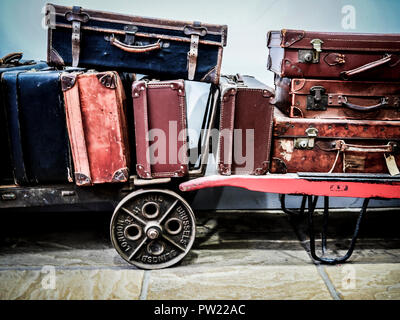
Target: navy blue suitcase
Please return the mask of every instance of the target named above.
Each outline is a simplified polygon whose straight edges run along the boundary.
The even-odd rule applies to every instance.
[[[62,92],[60,86],[60,74],[65,71],[48,70],[44,71],[13,71],[4,73],[1,80],[3,90],[8,127],[8,133],[10,138],[12,165],[15,183],[19,185],[28,185],[72,182],[71,173],[72,173],[70,152]]]
[[[226,44],[227,26],[207,24],[132,16],[84,9],[79,7],[67,7],[49,4],[46,11],[48,26],[48,64],[54,66],[69,66],[122,71],[139,73],[162,79],[185,79],[215,83],[219,82],[223,48]]]
[[[1,94],[2,90],[0,90],[0,147],[2,151],[2,155],[0,158],[0,184],[13,184],[13,177],[11,161],[11,153],[7,129],[6,116],[4,108],[3,99]],[[48,67],[47,63],[42,61],[25,60],[21,60],[22,56],[22,53],[14,53],[6,56],[0,59],[0,80],[3,73],[9,71],[19,70],[42,69]]]

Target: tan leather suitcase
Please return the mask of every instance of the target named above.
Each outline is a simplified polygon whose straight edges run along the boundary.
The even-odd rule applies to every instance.
[[[118,73],[114,72],[77,72],[75,73],[64,73],[61,77],[61,84],[64,94],[68,131],[73,156],[75,181],[77,185],[82,186],[105,183],[126,182],[130,176],[128,166],[130,159],[129,147],[127,135],[125,109],[125,93]]]
[[[158,81],[139,80],[133,83],[132,91],[135,125],[136,153],[136,172],[139,177],[145,179],[168,177],[182,177],[188,175],[188,155],[187,132],[186,107],[184,80]]]
[[[246,174],[261,175],[267,173],[269,166],[270,152],[272,129],[272,123],[273,107],[271,104],[274,94],[273,90],[257,80],[253,77],[236,75],[237,76],[225,76],[221,77],[220,126],[218,172],[223,175],[238,174]]]

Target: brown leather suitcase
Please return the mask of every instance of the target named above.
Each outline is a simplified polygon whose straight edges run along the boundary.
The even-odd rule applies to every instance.
[[[136,153],[136,170],[138,177],[146,179],[168,177],[182,177],[188,175],[188,155],[187,132],[186,107],[185,91],[184,80],[156,81],[141,80],[133,83],[132,91],[135,125]]]
[[[267,45],[269,49],[268,69],[283,77],[296,78],[311,78],[369,80],[374,81],[385,80],[396,81],[400,80],[400,34],[367,34],[345,33],[312,32],[300,30],[290,30],[285,29],[278,31],[269,31],[267,37]]]
[[[73,156],[75,181],[77,185],[82,186],[105,183],[127,182],[129,175],[128,165],[130,160],[129,146],[127,135],[125,112],[125,93],[118,73],[114,72],[76,72],[74,73],[64,73],[61,77],[61,85],[64,95],[68,132]]]
[[[290,92],[291,98],[290,117],[315,118],[359,119],[383,120],[400,120],[400,83],[392,82],[376,82],[354,81],[330,80],[302,79],[293,79],[291,82],[291,88]]]
[[[400,121],[356,120],[329,119],[291,118],[286,116],[275,107],[274,114],[274,128],[271,167],[271,173],[317,172],[324,173],[340,172],[351,173],[367,173],[398,174],[398,168],[400,164]]]
[[[273,107],[270,102],[274,94],[273,90],[257,80],[253,77],[236,75],[237,76],[225,76],[221,77],[220,124],[220,130],[218,160],[218,170],[221,175],[240,174],[247,174],[260,175],[265,174],[268,170],[269,166],[271,138],[272,134],[272,123]]]

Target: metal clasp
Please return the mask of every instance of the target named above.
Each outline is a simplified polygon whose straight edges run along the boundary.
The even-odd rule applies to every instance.
[[[318,134],[318,130],[316,128],[312,127],[305,129],[305,132],[307,136],[307,138],[296,138],[294,141],[294,147],[297,149],[313,149],[315,145],[315,138],[316,138]]]
[[[311,94],[307,95],[307,110],[321,110],[323,111],[327,109],[328,101],[328,95],[325,94],[326,90],[323,86],[314,86],[310,89],[310,93]]]
[[[314,39],[309,42],[313,45],[313,50],[298,50],[298,58],[299,62],[304,63],[319,63],[320,53],[321,51],[322,53],[322,47],[323,41],[319,39]]]
[[[138,27],[133,25],[127,25],[124,27],[125,35],[124,43],[128,45],[134,45],[135,39],[135,35],[138,30]]]
[[[324,42],[322,40],[318,39],[314,39],[309,42],[313,45],[314,53],[313,60],[319,62],[319,57],[321,51],[322,53],[322,45]]]

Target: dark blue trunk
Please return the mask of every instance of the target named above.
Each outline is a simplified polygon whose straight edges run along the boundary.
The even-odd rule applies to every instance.
[[[2,90],[0,88],[0,145],[2,157],[1,155],[0,160],[0,184],[11,184],[13,181],[13,177],[11,161],[11,152],[8,134],[7,129],[6,117],[3,100],[2,94]],[[17,70],[42,69],[47,67],[47,64],[44,62],[34,62],[25,65],[26,61],[20,61],[21,65],[15,66],[4,67],[0,67],[0,80],[4,72]]]
[[[71,169],[70,153],[63,100],[59,77],[61,72],[52,70],[48,71],[25,72],[21,71],[7,72],[3,74],[2,81],[8,124],[8,132],[10,137],[12,161],[15,182],[20,185],[55,183],[68,182]]]

